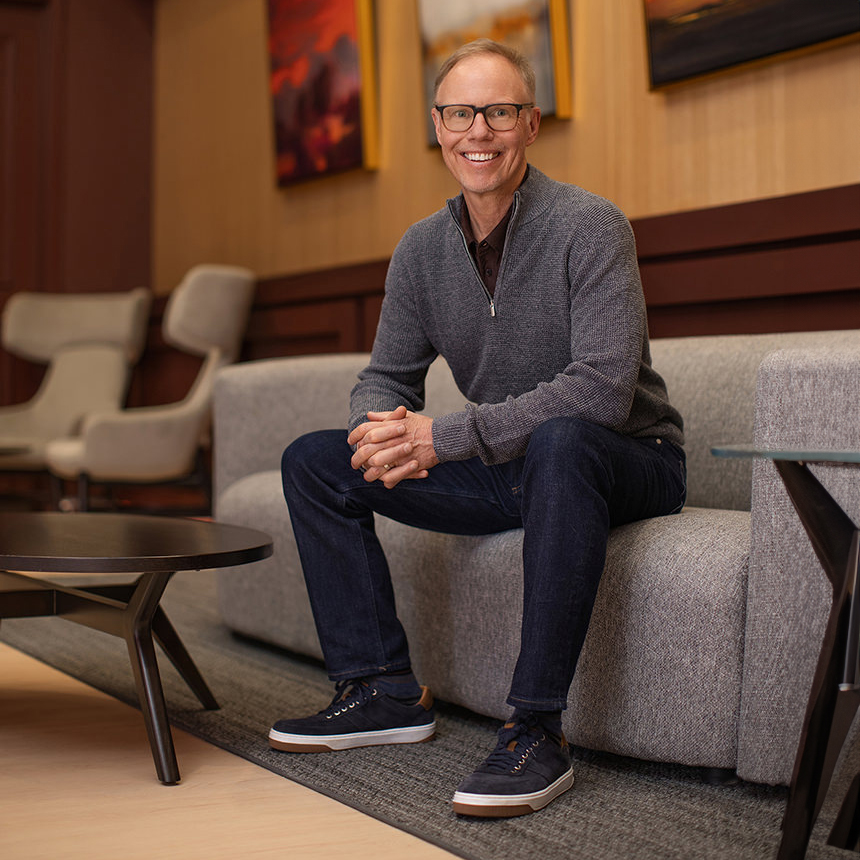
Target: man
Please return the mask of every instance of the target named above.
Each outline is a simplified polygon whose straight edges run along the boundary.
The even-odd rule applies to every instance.
[[[541,111],[534,103],[534,74],[519,53],[481,39],[452,54],[439,74],[432,114],[445,163],[462,192],[443,209],[409,229],[392,256],[372,358],[352,392],[349,431],[321,431],[297,439],[283,455],[284,489],[329,675],[339,686],[330,707],[312,717],[277,721],[269,736],[272,747],[289,751],[314,751],[429,740],[435,732],[432,697],[413,677],[405,634],[396,616],[388,566],[373,529],[374,512],[422,528],[459,534],[483,534],[523,527],[524,596],[521,647],[507,701],[514,711],[500,732],[496,750],[454,793],[454,810],[465,815],[504,816],[536,811],[573,783],[569,751],[561,729],[561,715],[587,628],[604,563],[609,526],[681,510],[685,496],[682,424],[650,362],[646,320],[632,233],[626,219],[611,203],[575,187],[552,181],[526,162],[526,149],[537,137]],[[425,373],[438,354],[445,357],[468,403],[463,410],[432,419],[421,414]]]

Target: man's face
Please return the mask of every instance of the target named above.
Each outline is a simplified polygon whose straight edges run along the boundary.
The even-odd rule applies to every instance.
[[[526,148],[536,139],[541,111],[536,107],[523,109],[514,130],[498,132],[489,128],[483,115],[477,113],[470,129],[463,132],[451,132],[445,128],[437,111],[432,111],[437,136],[446,166],[467,195],[497,194],[503,197],[512,196],[521,181],[526,169]],[[519,104],[531,102],[531,98],[516,68],[503,57],[492,54],[480,54],[460,61],[443,80],[436,97],[436,104],[465,104],[479,107],[505,103]]]

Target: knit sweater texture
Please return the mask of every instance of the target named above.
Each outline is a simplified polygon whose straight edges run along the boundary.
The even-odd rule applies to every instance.
[[[683,421],[670,403],[664,382],[651,366],[645,309],[632,230],[626,217],[613,203],[578,187],[554,181],[532,166],[515,197],[494,295],[490,297],[478,274],[459,225],[462,195],[408,229],[393,253],[386,280],[385,296],[369,365],[360,374],[351,396],[350,430],[365,420],[368,411],[389,411],[402,404],[416,413],[424,408],[424,378],[431,362],[443,355],[464,398],[463,410],[433,418],[433,446],[440,462],[478,457],[486,464],[503,463],[524,455],[532,432],[548,418],[571,415],[635,437],[658,437],[683,445]]]

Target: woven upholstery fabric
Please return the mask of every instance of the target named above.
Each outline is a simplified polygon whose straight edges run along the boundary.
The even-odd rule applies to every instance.
[[[740,699],[749,513],[687,508],[682,514],[636,523],[613,530],[595,612],[565,717],[565,729],[574,743],[643,758],[733,769],[736,757],[736,728]],[[450,535],[420,530],[379,517],[376,526],[391,568],[399,614],[407,632],[416,674],[440,698],[501,719],[511,712],[505,702],[518,648],[522,605],[522,530],[481,537]],[[321,656],[287,512],[280,491],[280,473],[270,472],[237,482],[224,493],[218,511],[223,520],[267,530],[275,539],[275,553],[269,559],[241,569],[218,571],[221,613],[238,632],[313,656]]]
[[[221,616],[237,632],[314,657],[322,657],[286,505],[283,498],[279,471],[271,470],[254,474],[234,483],[218,499],[218,520],[263,530],[273,538],[273,556],[254,564],[218,570],[218,605]]]
[[[613,530],[596,608],[564,719],[566,731],[573,743],[645,758],[733,769],[736,757],[735,728],[739,711],[749,514],[727,510],[715,518],[710,511],[689,508],[682,515],[652,519]],[[400,615],[409,635],[416,672],[441,698],[462,704],[480,713],[503,718],[511,711],[505,702],[518,648],[522,598],[521,529],[482,538],[435,534],[380,520],[378,528],[392,568]]]
[[[711,448],[723,444],[749,443],[753,437],[756,379],[759,366],[765,356],[788,345],[813,348],[824,345],[857,342],[857,332],[808,332],[804,333],[757,335],[738,335],[656,339],[651,342],[653,365],[664,378],[671,401],[684,417],[688,474],[688,504],[705,507],[750,510],[751,484],[751,461],[716,459],[711,454]]]
[[[740,511],[717,511],[688,507],[679,515],[657,518],[623,526],[611,533],[607,561],[591,626],[569,698],[568,724],[575,742],[590,748],[608,750],[647,759],[734,768],[736,759],[736,727],[740,705],[750,514]]]
[[[772,462],[757,462],[754,467],[752,535],[744,688],[739,736],[741,777],[761,782],[784,783],[790,779],[792,755],[800,735],[805,708],[830,607],[831,588]],[[772,354],[763,362],[759,379],[755,442],[762,447],[860,449],[860,383],[860,333],[856,333],[853,346],[831,347],[800,352],[789,348]],[[860,468],[812,465],[813,472],[855,523],[860,522]]]

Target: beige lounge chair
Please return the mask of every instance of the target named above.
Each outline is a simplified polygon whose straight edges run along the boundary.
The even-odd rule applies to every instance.
[[[46,447],[45,458],[50,471],[56,478],[78,480],[78,509],[88,510],[90,483],[168,483],[186,478],[198,471],[200,447],[208,441],[214,375],[218,369],[233,362],[238,358],[250,310],[255,282],[254,273],[244,268],[215,265],[200,265],[191,269],[170,296],[164,313],[163,334],[166,343],[178,349],[205,358],[199,372],[187,395],[180,401],[170,404],[88,414],[78,437],[52,440]]]

